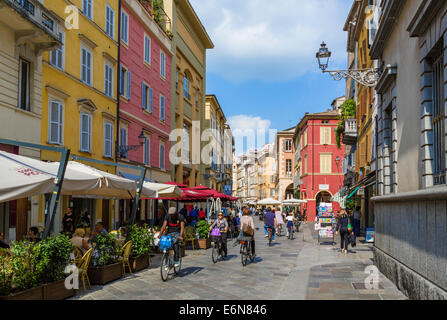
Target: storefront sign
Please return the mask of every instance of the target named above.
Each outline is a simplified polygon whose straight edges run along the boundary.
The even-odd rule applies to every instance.
[[[320,184],[319,186],[319,190],[329,190],[329,185],[327,184]]]

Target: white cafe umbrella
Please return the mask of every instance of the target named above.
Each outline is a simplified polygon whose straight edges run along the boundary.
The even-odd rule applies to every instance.
[[[258,205],[280,205],[281,203],[280,201],[270,198],[265,198],[267,199],[263,199],[257,202]]]
[[[152,197],[159,198],[163,197],[170,198],[179,198],[181,197],[183,193],[179,187],[175,185],[173,185],[158,183],[146,182],[146,180],[143,184],[143,188],[142,195],[143,197],[152,198]],[[148,196],[146,188],[147,189],[156,191],[156,195],[155,196],[149,195]]]

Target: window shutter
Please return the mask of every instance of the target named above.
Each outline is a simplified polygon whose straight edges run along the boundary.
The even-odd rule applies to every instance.
[[[147,109],[147,95],[146,86],[143,82],[142,84],[142,109]]]
[[[149,98],[150,102],[149,100],[149,112],[151,112],[152,114],[153,110],[153,90],[151,87],[149,90],[150,97]]]
[[[128,95],[127,97],[130,101],[131,97],[131,71],[129,70],[128,69],[127,74],[128,81],[127,85]]]

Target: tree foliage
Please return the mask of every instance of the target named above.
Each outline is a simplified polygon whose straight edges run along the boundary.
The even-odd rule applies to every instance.
[[[341,136],[344,132],[345,128],[345,120],[356,117],[356,104],[354,100],[352,99],[348,99],[343,103],[341,107],[341,111],[339,117],[339,122],[336,128],[334,129],[336,142],[338,148],[341,148]]]

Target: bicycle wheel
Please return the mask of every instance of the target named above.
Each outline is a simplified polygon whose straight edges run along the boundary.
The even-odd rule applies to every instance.
[[[182,263],[182,260],[180,252],[179,253],[179,266],[175,267],[173,263],[172,265],[172,266],[174,270],[175,275],[178,275],[180,271]],[[173,262],[174,260],[174,251],[171,256],[171,261]]]
[[[292,241],[294,238],[294,230],[291,229],[289,232],[291,239]]]
[[[247,264],[247,256],[248,254],[247,249],[247,245],[245,242],[242,246],[241,251],[241,261],[243,266],[245,267]]]
[[[212,250],[212,259],[213,263],[217,263],[217,261],[219,254],[219,248],[217,244],[215,244]]]
[[[269,246],[273,245],[272,244],[272,232],[269,228],[269,234],[268,232],[269,238]]]
[[[169,274],[170,268],[169,255],[168,253],[164,253],[162,257],[160,268],[161,274],[161,278],[163,281],[167,281]]]

